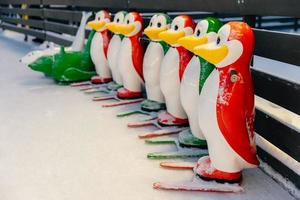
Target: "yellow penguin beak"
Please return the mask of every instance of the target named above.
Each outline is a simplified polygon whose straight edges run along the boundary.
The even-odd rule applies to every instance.
[[[121,24],[119,25],[118,25],[117,29],[121,34],[126,35],[130,34],[135,28],[135,25],[134,24],[124,25],[126,24]]]
[[[144,34],[148,36],[150,40],[159,40],[160,38],[159,39],[159,34],[164,31],[168,29],[166,27],[164,28],[154,28],[148,27],[150,28],[146,28],[144,31]]]
[[[194,35],[191,35],[183,37],[178,40],[178,44],[179,44],[188,50],[192,52],[194,51],[194,47],[201,45],[206,44],[208,43],[208,39],[207,36],[197,37],[194,36]]]
[[[93,29],[97,31],[104,27],[105,23],[104,21],[96,21],[95,20],[88,22],[88,24],[87,25]]]
[[[114,22],[109,22],[111,23],[107,23],[106,28],[107,26],[107,29],[114,33],[119,33],[118,30],[118,24],[117,24]]]
[[[159,38],[163,40],[167,43],[171,45],[177,44],[178,39],[185,36],[185,32],[183,31],[174,31],[166,30],[168,31],[164,31],[158,34]]]
[[[225,45],[217,46],[213,46],[213,47],[209,44],[205,45],[203,45],[195,47],[193,51],[195,54],[201,57],[207,61],[215,65],[216,65],[222,61],[228,54],[229,50],[227,46]]]

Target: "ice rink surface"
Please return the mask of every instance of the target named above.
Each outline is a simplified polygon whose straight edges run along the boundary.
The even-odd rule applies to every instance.
[[[92,95],[86,95],[74,88],[67,86],[59,86],[50,79],[37,72],[32,71],[17,60],[36,46],[32,44],[24,42],[18,37],[0,31],[0,122],[0,200],[7,200],[155,200],[178,199],[191,200],[233,199],[254,200],[289,200],[294,198],[278,184],[259,169],[245,170],[244,175],[244,182],[245,192],[240,194],[225,194],[186,192],[160,191],[152,189],[152,183],[158,181],[177,181],[191,179],[193,174],[189,171],[166,170],[159,167],[159,161],[147,160],[146,156],[148,152],[174,150],[174,145],[147,145],[141,140],[137,138],[138,134],[151,129],[147,128],[135,129],[128,129],[125,124],[139,117],[134,117],[119,119],[114,116],[126,108],[102,108],[100,102],[91,102]]]

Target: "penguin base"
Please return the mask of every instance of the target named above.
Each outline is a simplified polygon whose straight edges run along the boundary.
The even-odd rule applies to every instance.
[[[158,124],[162,126],[188,126],[188,119],[177,118],[171,114],[166,111],[159,113],[158,116]]]
[[[123,86],[114,81],[112,81],[107,84],[107,89],[113,91],[115,91],[119,89],[119,88],[123,88],[121,87]]]
[[[124,88],[119,88],[121,89],[118,89],[117,93],[117,97],[121,99],[132,99],[141,98],[142,96],[142,92],[138,91],[140,92],[136,92],[128,90]]]
[[[242,179],[242,173],[240,172],[231,173],[227,172],[221,171],[215,168],[211,165],[211,162],[209,156],[204,156],[198,160],[196,167],[195,166],[194,171],[198,177],[199,177],[203,180],[208,181],[215,181],[218,183],[231,183],[229,184],[241,183]]]
[[[91,83],[94,84],[100,84],[107,83],[113,80],[112,79],[111,77],[107,78],[103,78],[99,76],[93,76],[91,79]]]
[[[190,148],[195,147],[193,148],[207,149],[207,145],[206,140],[202,140],[198,138],[197,138],[192,134],[190,129],[188,129],[180,132],[178,138],[179,145],[182,147],[186,147]]]
[[[145,100],[141,103],[141,110],[148,112],[158,112],[158,111],[166,109],[166,107],[165,103],[159,103],[159,102],[147,99]]]

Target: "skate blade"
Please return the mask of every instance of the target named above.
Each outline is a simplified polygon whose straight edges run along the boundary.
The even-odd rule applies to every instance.
[[[98,87],[92,87],[80,89],[80,91],[82,91],[87,94],[98,92],[99,88],[98,89],[99,85]]]
[[[115,95],[104,95],[106,96],[95,97],[94,96],[92,100],[95,101],[101,101],[115,99]]]
[[[168,190],[181,191],[185,191],[206,192],[210,192],[231,193],[237,193],[242,192],[244,191],[243,187],[238,184],[234,184],[224,183],[225,184],[218,183],[214,181],[204,181],[199,178],[200,177],[194,176],[192,181],[188,181],[175,183],[159,182],[154,183],[153,186],[154,189]]]
[[[93,84],[89,81],[85,81],[83,82],[73,83],[69,85],[72,87],[76,87],[87,86]]]
[[[138,103],[142,102],[144,99],[138,99],[136,100],[119,100],[120,102],[108,104],[102,105],[102,107],[114,107],[126,105]]]
[[[155,123],[156,123],[156,119],[151,119],[153,120],[146,120],[145,122],[145,120],[138,122],[129,123],[126,125],[130,128],[136,128],[148,126],[155,126],[154,122]]]
[[[86,94],[90,94],[99,92],[103,92],[108,93],[105,89],[101,88],[99,88],[99,85],[98,87],[89,89],[90,90],[85,90],[84,93]]]
[[[147,139],[143,140],[146,142],[144,143],[151,144],[176,144],[176,143],[175,139],[169,138],[171,139]]]
[[[161,159],[173,159],[190,158],[199,158],[207,155],[207,151],[206,150],[192,149],[188,149],[186,150],[177,151],[171,152],[158,152],[148,153],[147,156],[148,159],[152,159],[156,160]]]
[[[122,112],[117,114],[117,117],[125,117],[137,114],[149,115],[149,113],[139,110],[131,110],[133,111],[128,111]]]
[[[196,163],[192,162],[161,162],[160,165],[162,168],[173,169],[188,170],[193,170],[194,166],[196,166]]]
[[[166,129],[158,130],[153,132],[149,132],[142,134],[141,133],[138,137],[141,139],[157,137],[169,135],[177,134],[183,130],[187,129],[185,128],[172,128],[174,127]]]

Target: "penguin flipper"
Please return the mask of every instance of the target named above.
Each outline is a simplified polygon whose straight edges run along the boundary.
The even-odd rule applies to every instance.
[[[141,79],[144,81],[143,72],[143,68],[142,66],[144,54],[144,48],[141,42],[141,41],[135,39],[137,38],[129,38],[131,39],[132,49],[132,59],[135,70]]]
[[[232,83],[229,76],[225,79],[225,82],[221,82],[220,87],[217,103],[217,118],[220,129],[224,137],[233,150],[249,163],[255,165],[259,164],[256,154],[255,140],[253,131],[254,107],[254,95],[252,100],[248,98],[252,96],[247,93],[251,92],[244,82],[243,78],[239,73],[240,80],[234,83]]]

